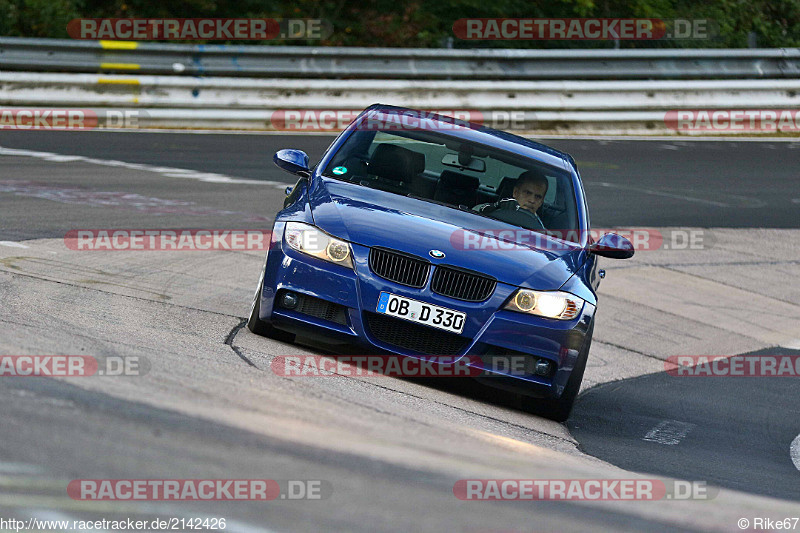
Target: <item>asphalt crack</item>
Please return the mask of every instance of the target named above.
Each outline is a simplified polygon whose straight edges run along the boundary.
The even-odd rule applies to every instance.
[[[69,281],[53,279],[30,273],[10,271],[0,268],[0,273],[29,278],[41,281],[48,282],[90,291],[93,291],[117,297],[168,306],[226,317],[242,319],[240,317],[222,312],[205,309],[169,302],[136,296],[100,289],[96,287],[88,287],[79,283]]]
[[[247,323],[247,319],[240,319],[240,322],[230,331],[225,340],[224,344],[229,346],[238,356],[250,366],[259,369],[243,352],[240,347],[234,345],[233,342],[235,338],[239,331],[245,327]]]

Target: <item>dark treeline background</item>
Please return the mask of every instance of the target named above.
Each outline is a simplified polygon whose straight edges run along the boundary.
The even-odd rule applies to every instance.
[[[0,35],[11,36],[67,38],[66,25],[73,18],[115,17],[183,18],[202,17],[306,18],[325,19],[333,25],[333,34],[325,40],[275,40],[265,44],[352,46],[487,48],[610,48],[615,46],[613,41],[465,41],[454,37],[451,24],[459,18],[523,17],[528,18],[615,18],[704,19],[715,21],[715,37],[703,40],[620,41],[616,45],[621,48],[708,47],[738,48],[751,47],[800,47],[800,0],[708,0],[701,2],[690,0],[551,0],[544,2],[517,0],[457,0],[413,1],[381,0],[366,2],[354,0],[297,0],[290,2],[263,0],[173,0],[157,2],[150,0],[0,0]]]

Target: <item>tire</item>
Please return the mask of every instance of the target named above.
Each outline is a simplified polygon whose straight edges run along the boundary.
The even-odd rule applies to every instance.
[[[530,398],[523,398],[523,408],[528,412],[542,416],[558,422],[565,422],[569,417],[576,399],[579,392],[585,370],[593,334],[594,322],[592,322],[575,366],[571,373],[566,386],[560,398],[558,399],[531,400]]]
[[[264,273],[262,272],[261,278],[251,306],[251,310],[249,318],[247,322],[247,327],[252,333],[287,343],[293,343],[295,339],[295,335],[291,333],[276,329],[270,324],[260,319],[260,305],[261,295],[263,291],[263,279]]]

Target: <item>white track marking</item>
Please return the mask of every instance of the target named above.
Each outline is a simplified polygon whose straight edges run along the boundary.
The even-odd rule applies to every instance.
[[[0,241],[0,245],[9,247],[20,248],[29,248],[29,246],[19,243],[11,241]]]
[[[82,131],[81,134],[105,133],[109,132],[116,133],[127,133],[134,134],[138,133],[153,134],[180,134],[203,135],[256,135],[305,136],[310,135],[336,137],[342,130],[298,131],[266,130],[247,130],[191,129],[151,128],[138,128],[134,129],[128,128],[105,128],[101,130],[87,131]]]
[[[695,424],[688,423],[672,420],[664,420],[657,425],[646,434],[642,440],[654,442],[665,445],[677,445],[695,426]]]
[[[800,143],[797,138],[787,137],[748,137],[739,135],[723,136],[650,135],[589,135],[555,134],[538,135],[534,134],[526,134],[521,136],[535,140],[557,139],[561,140],[618,141],[655,141],[659,142],[670,141],[675,143],[708,142],[758,142],[789,143],[789,148],[800,147]],[[119,128],[107,128],[102,130],[82,131],[82,135],[102,134],[107,132],[137,134],[176,134],[199,135],[237,135],[284,136],[325,136],[334,137],[339,134],[341,130],[323,131],[291,131],[269,130],[229,130],[207,129],[143,128],[129,129]]]
[[[652,195],[666,197],[683,200],[690,202],[700,203],[720,207],[730,207],[730,205],[725,203],[702,199],[688,196],[642,188],[632,187],[627,185],[625,186],[617,185],[606,182],[601,182],[600,185],[604,187],[611,188],[622,189],[630,191],[634,191]]]
[[[597,141],[654,141],[661,142],[665,141],[686,142],[763,142],[791,143],[790,146],[800,146],[797,138],[788,137],[784,138],[724,136],[675,136],[655,135],[651,136],[633,135],[554,135],[525,135],[525,137],[536,139],[582,140]]]
[[[156,173],[166,177],[188,179],[194,179],[200,181],[214,183],[262,185],[270,186],[282,189],[291,184],[280,182],[238,178],[216,173],[202,172],[195,170],[125,162],[123,161],[99,159],[75,155],[65,155],[47,152],[19,149],[15,149],[0,147],[0,156],[12,156],[31,157],[48,161],[61,163],[80,162],[104,166],[117,167]]]
[[[43,473],[43,469],[35,465],[25,463],[9,462],[0,462],[0,474],[39,474]]]
[[[800,435],[798,435],[793,441],[790,446],[790,456],[795,467],[800,471]]]

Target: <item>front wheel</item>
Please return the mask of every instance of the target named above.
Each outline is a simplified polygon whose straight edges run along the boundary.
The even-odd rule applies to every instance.
[[[252,333],[284,342],[291,343],[295,341],[295,335],[275,328],[270,324],[260,319],[260,303],[263,290],[263,279],[264,273],[262,272],[261,278],[251,306],[251,310],[249,318],[247,322],[247,327]]]

